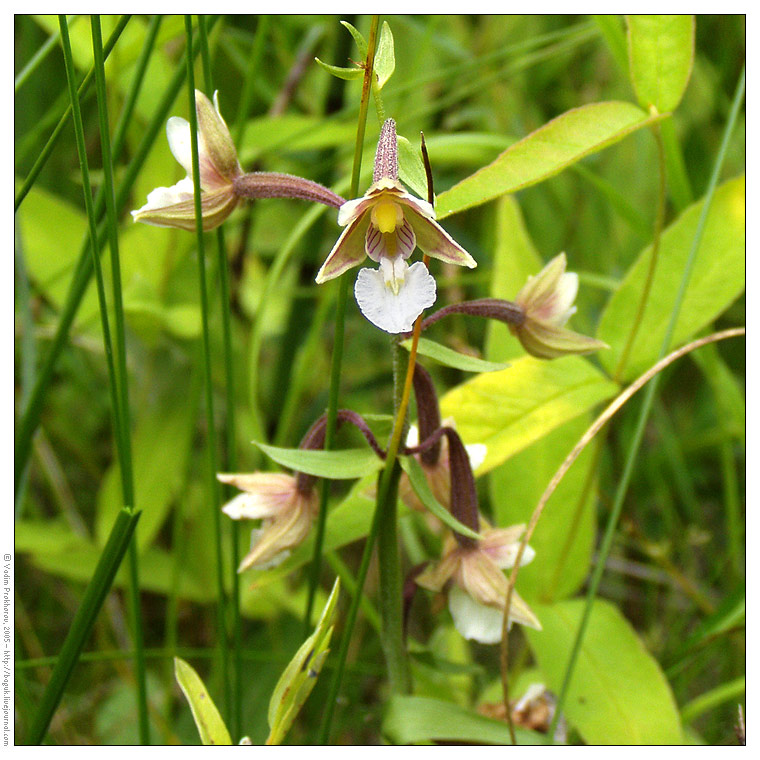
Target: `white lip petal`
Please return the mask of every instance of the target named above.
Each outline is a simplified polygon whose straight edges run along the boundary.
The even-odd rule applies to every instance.
[[[485,444],[477,443],[465,445],[465,449],[468,455],[471,466],[476,471],[485,460],[487,453],[487,447]]]
[[[146,204],[139,209],[131,212],[134,218],[142,213],[165,208],[181,202],[193,199],[194,191],[194,187],[191,179],[187,177],[170,187],[160,187],[155,189],[148,194]]]
[[[236,496],[231,500],[222,508],[222,512],[232,519],[236,520],[245,519],[252,519],[271,518],[279,512],[279,505],[275,502],[265,500],[260,498],[255,495],[247,493],[243,493]]]
[[[422,262],[417,262],[406,270],[404,279],[396,295],[386,284],[383,271],[366,268],[360,270],[356,282],[354,291],[359,308],[367,319],[382,330],[394,334],[410,331],[416,319],[423,310],[433,305],[436,297],[436,282]]]
[[[448,596],[448,604],[456,629],[464,638],[478,641],[484,644],[495,644],[500,642],[502,631],[502,619],[503,615],[500,609],[481,604],[460,588],[453,586],[450,590]]]
[[[190,178],[192,176],[192,159],[191,136],[190,125],[188,121],[180,117],[173,116],[168,119],[166,131],[170,149],[175,158],[185,170]]]

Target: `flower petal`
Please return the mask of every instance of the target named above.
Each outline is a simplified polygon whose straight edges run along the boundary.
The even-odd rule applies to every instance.
[[[471,268],[475,268],[477,264],[470,254],[463,249],[436,221],[423,215],[416,209],[407,204],[404,210],[404,214],[415,233],[417,246],[425,253],[432,257],[446,262]]]
[[[356,219],[342,232],[335,245],[320,269],[315,279],[316,283],[320,284],[336,277],[352,267],[358,265],[365,257],[365,234],[370,221],[368,214]]]
[[[407,271],[397,295],[386,285],[382,271],[366,268],[359,271],[354,290],[359,308],[367,319],[381,329],[392,334],[412,331],[414,321],[424,310],[434,304],[436,296],[436,285],[434,279],[422,262],[415,262]]]
[[[464,638],[478,641],[484,644],[495,644],[500,642],[502,633],[502,613],[500,609],[479,603],[464,591],[455,586],[449,591],[448,604],[456,629]]]
[[[367,230],[365,240],[366,256],[379,263],[383,258],[400,256],[405,260],[409,258],[416,246],[415,233],[405,218],[403,224],[392,233],[382,234],[374,225],[370,224]],[[389,252],[388,247],[388,238],[392,234],[395,239],[395,252]]]
[[[186,177],[171,187],[160,187],[155,189],[148,194],[146,204],[139,209],[131,212],[136,222],[141,215],[171,206],[188,200],[192,201],[194,194],[194,189],[192,181],[190,177]]]
[[[267,519],[276,516],[279,512],[278,506],[272,502],[268,502],[248,493],[240,493],[231,500],[222,508],[222,512],[234,520],[241,520]]]
[[[132,212],[134,220],[161,227],[173,227],[193,231],[196,227],[193,193],[186,200],[179,200],[164,207],[153,207],[151,201],[153,194],[158,191],[153,191],[149,196],[149,203],[139,210]],[[230,215],[237,205],[238,199],[231,186],[208,193],[202,193],[201,201],[203,230],[208,231],[218,227]],[[174,188],[158,188],[159,193],[156,198],[166,198],[165,191],[172,191]],[[173,187],[180,187],[185,179]]]
[[[175,158],[185,170],[189,178],[192,177],[192,163],[191,132],[189,122],[183,118],[175,116],[168,118],[166,130],[169,146],[171,151]]]
[[[339,209],[337,222],[339,226],[345,226],[361,216],[374,204],[375,200],[366,196],[347,201],[341,205]]]

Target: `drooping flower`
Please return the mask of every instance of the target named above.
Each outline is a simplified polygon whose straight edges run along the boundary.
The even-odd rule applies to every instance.
[[[435,281],[421,262],[408,266],[407,261],[417,246],[430,257],[472,268],[476,266],[474,259],[446,233],[436,221],[432,205],[410,194],[398,180],[397,138],[394,119],[387,119],[383,126],[378,144],[372,185],[362,198],[347,201],[340,208],[337,223],[345,228],[317,275],[316,282],[322,283],[361,263],[366,255],[379,264],[378,270],[364,269],[360,271],[355,288],[355,295],[361,311],[373,324],[390,333],[408,332],[418,315],[435,302]]]
[[[212,105],[204,93],[195,90],[195,101],[198,129],[198,142],[203,230],[210,230],[220,225],[230,214],[239,202],[234,189],[234,181],[242,172],[230,133],[219,111],[217,92]],[[167,121],[167,137],[171,151],[176,159],[185,170],[188,175],[171,187],[160,187],[149,193],[146,204],[141,208],[131,212],[135,220],[158,226],[179,228],[189,230],[195,230],[195,214],[190,123],[184,119],[174,116]]]
[[[563,252],[549,262],[538,275],[531,277],[514,300],[524,312],[525,318],[521,323],[508,325],[511,332],[518,337],[526,351],[538,358],[551,359],[570,354],[583,354],[607,347],[605,343],[567,329],[564,325],[576,311],[574,304],[578,289],[578,274],[566,272],[566,257]]]
[[[482,540],[465,544],[450,535],[444,545],[444,553],[440,562],[415,578],[418,585],[436,592],[447,590],[449,608],[456,628],[462,636],[488,645],[501,641],[503,615],[509,583],[503,571],[514,565],[524,525],[517,525],[506,529],[489,528],[481,532]],[[508,620],[541,630],[540,622],[521,597],[513,589]],[[534,558],[535,552],[527,545],[520,565],[525,565]]]
[[[309,480],[306,488],[299,484],[299,477],[281,473],[269,473],[258,472],[250,474],[218,474],[218,479],[223,483],[235,486],[243,491],[224,506],[222,511],[232,519],[262,520],[261,527],[252,531],[250,550],[239,566],[238,573],[255,566],[262,569],[279,564],[289,555],[291,549],[300,544],[308,534],[318,507],[316,494]]]

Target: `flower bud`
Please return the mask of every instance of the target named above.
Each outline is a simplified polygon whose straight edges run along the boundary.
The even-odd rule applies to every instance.
[[[526,351],[537,358],[551,359],[571,354],[586,354],[609,346],[602,342],[567,329],[564,325],[577,309],[573,304],[578,291],[578,274],[566,272],[566,257],[563,252],[549,262],[538,275],[531,277],[514,300],[526,316],[521,324],[510,324],[509,329],[520,341]]]

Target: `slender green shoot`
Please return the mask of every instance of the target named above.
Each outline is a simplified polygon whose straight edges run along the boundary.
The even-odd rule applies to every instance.
[[[207,442],[209,504],[211,509],[216,557],[216,575],[218,602],[217,608],[218,644],[222,673],[223,692],[225,696],[225,704],[229,712],[231,699],[225,611],[226,601],[221,533],[220,488],[217,479],[217,446],[213,394],[213,381],[210,348],[209,303],[206,278],[206,263],[202,213],[197,118],[195,103],[195,82],[193,56],[187,55],[187,85],[189,96],[189,113],[196,222],[199,290],[202,321],[202,350],[204,371]],[[187,50],[191,50],[193,36],[191,16],[187,15],[185,19]]]
[[[106,227],[111,255],[111,269],[116,347],[115,376],[111,377],[111,383],[115,386],[119,424],[115,426],[120,456],[122,493],[125,505],[133,507],[135,503],[131,445],[131,432],[129,406],[124,319],[118,240],[118,222],[116,213],[114,193],[114,175],[111,149],[102,40],[99,15],[92,15],[91,20],[92,39],[103,165],[105,202],[107,219]],[[142,618],[140,603],[138,554],[135,540],[129,546],[129,565],[130,573],[129,596],[132,630],[136,653],[137,693],[139,728],[141,743],[149,745],[150,741]],[[95,228],[95,219],[92,223],[93,238],[91,244],[97,271],[99,269],[99,258]],[[108,307],[101,302],[101,309]]]
[[[237,456],[235,407],[234,358],[232,343],[232,320],[230,306],[230,284],[224,230],[221,225],[216,231],[216,244],[221,306],[225,379],[225,452],[223,467],[225,471],[233,472],[237,471]],[[236,737],[242,736],[242,661],[241,657],[242,639],[240,608],[240,582],[237,570],[239,563],[238,538],[240,525],[237,521],[230,521],[230,533],[232,548],[230,558],[232,623],[233,631],[233,680],[230,705],[232,734]],[[212,94],[214,90],[206,20],[203,15],[198,15],[198,33],[206,94]]]
[[[70,104],[64,111],[58,123],[17,194],[14,203],[14,212],[18,209],[39,175],[50,156],[72,113]],[[104,49],[104,58],[107,59],[131,17],[125,14],[120,19],[113,32],[109,38]],[[94,73],[91,69],[84,78],[78,88],[78,92],[80,96],[86,92],[92,81]]]
[[[26,739],[27,744],[38,744],[42,742],[84,645],[89,637],[96,619],[133,535],[140,513],[125,508],[120,511],[101,554],[92,578],[88,585],[58,657],[52,674],[39,702],[38,708]]]

